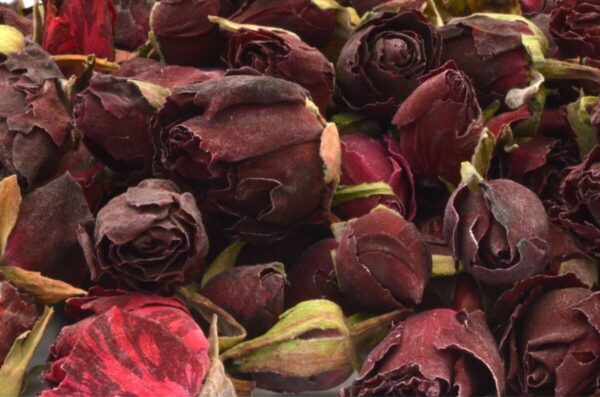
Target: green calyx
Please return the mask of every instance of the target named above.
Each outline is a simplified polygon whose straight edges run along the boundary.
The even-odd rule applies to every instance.
[[[5,57],[12,53],[20,52],[25,46],[25,39],[23,35],[20,31],[13,27],[8,25],[0,25],[0,55]]]

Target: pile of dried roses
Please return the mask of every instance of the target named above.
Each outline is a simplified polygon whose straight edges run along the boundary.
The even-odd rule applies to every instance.
[[[298,393],[339,389],[339,396],[600,396],[600,292],[597,287],[600,252],[600,0],[479,0],[42,0],[31,9],[0,4],[0,397],[20,397],[30,380],[41,377],[46,387],[40,396],[231,396],[252,394],[255,388]],[[47,364],[31,362],[55,310],[70,320],[47,351]]]

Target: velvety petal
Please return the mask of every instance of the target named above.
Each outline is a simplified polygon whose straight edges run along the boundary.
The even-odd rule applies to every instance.
[[[294,32],[310,45],[320,47],[329,42],[335,31],[336,19],[335,10],[322,10],[309,0],[245,0],[234,14],[229,17],[234,21],[240,23],[279,27]]]
[[[5,261],[11,265],[33,271],[37,271],[48,277],[60,279],[76,285],[81,282],[87,271],[84,264],[81,250],[77,241],[76,229],[80,225],[90,225],[93,219],[80,186],[70,175],[67,174],[33,191],[24,197],[21,206],[18,220],[8,239],[6,248]],[[35,244],[30,243],[35,240]]]
[[[115,36],[115,47],[122,49],[132,51],[136,50],[140,45],[144,44],[148,37],[149,28],[149,20],[150,14],[154,1],[150,0],[112,0],[116,11],[116,20],[114,28]]]
[[[0,24],[5,24],[17,28],[24,36],[31,35],[33,30],[33,21],[14,10],[13,6],[5,4],[1,4],[0,7]]]
[[[45,14],[45,25],[43,39],[43,48],[51,54],[94,54],[98,57],[112,59],[114,58],[114,34],[115,10],[111,0],[100,0],[92,2],[84,0],[44,0]]]
[[[275,267],[268,265],[249,266],[235,267],[218,274],[209,280],[200,292],[204,296],[233,316],[248,332],[249,337],[255,337],[265,333],[277,322],[284,309],[284,294],[286,282],[284,275]]]
[[[33,299],[22,294],[8,281],[0,281],[0,323],[3,325],[0,328],[0,362],[4,362],[5,357],[11,348],[16,338],[24,332],[31,329],[39,316],[39,312]]]
[[[597,26],[600,24],[600,3],[596,0],[587,0],[585,1],[568,1],[561,3],[552,11],[550,23],[550,32],[560,50],[560,54],[564,57],[568,58],[577,57],[587,57],[595,59],[600,59],[600,31]]]

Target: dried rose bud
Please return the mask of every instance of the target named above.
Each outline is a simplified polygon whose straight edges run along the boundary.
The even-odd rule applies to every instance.
[[[77,240],[77,229],[79,225],[91,226],[93,219],[81,187],[73,177],[68,173],[36,189],[25,195],[22,200],[17,221],[7,240],[4,261],[10,265],[32,271],[39,272],[44,276],[65,281],[74,285],[79,285],[87,274],[84,257]]]
[[[285,312],[277,323],[266,334],[242,343],[223,353],[221,357],[224,362],[231,360],[237,371],[251,375],[257,386],[261,388],[281,392],[297,393],[323,391],[341,384],[352,374],[356,356],[350,329],[340,308],[332,302],[325,300],[309,300],[301,303]]]
[[[340,288],[357,307],[375,311],[392,310],[407,304],[417,304],[421,302],[423,292],[431,273],[432,267],[431,255],[427,245],[422,239],[415,225],[407,221],[396,212],[380,205],[367,215],[342,223],[334,224],[332,228],[339,245],[334,254],[335,271]]]
[[[0,281],[0,322],[2,325],[0,328],[0,363],[3,363],[5,358],[17,337],[26,331],[30,330],[34,325],[40,314],[33,299],[21,294],[9,281]]]
[[[476,89],[481,106],[485,107],[495,100],[503,101],[507,93],[514,88],[523,88],[529,85],[531,56],[523,42],[523,35],[531,37],[544,36],[533,24],[524,19],[520,20],[511,20],[496,18],[486,15],[474,15],[470,17],[454,19],[440,29],[443,39],[442,57],[444,61],[453,60],[464,73],[470,77]]]
[[[120,49],[131,51],[135,51],[140,46],[145,43],[148,38],[148,33],[150,29],[149,24],[150,15],[154,0],[112,0],[114,6],[116,11],[116,20],[114,28],[115,39],[115,46]]]
[[[399,132],[398,148],[410,165],[416,179],[426,185],[439,185],[440,179],[455,184],[460,183],[460,163],[471,159],[483,131],[483,117],[470,79],[457,69],[453,62],[441,67],[420,78],[420,84],[402,104],[393,117],[392,124]]]
[[[82,320],[74,324],[64,327],[50,349],[50,369],[43,376],[51,389],[41,392],[42,397],[55,397],[69,395],[125,395],[135,397],[154,395],[197,397],[202,387],[202,383],[209,366],[208,341],[183,304],[178,299],[120,291],[105,291],[97,288],[91,289],[89,297],[68,299],[66,310]]]
[[[344,296],[340,290],[336,279],[332,255],[332,252],[336,249],[338,245],[335,239],[325,239],[313,245],[306,249],[300,258],[293,264],[288,272],[288,279],[290,286],[286,293],[286,307],[292,307],[303,301],[314,299],[326,299],[336,303],[345,309],[348,305]]]
[[[507,179],[499,179],[490,181],[480,180],[474,192],[467,183],[462,183],[451,196],[446,208],[444,222],[444,233],[455,258],[461,261],[466,271],[479,280],[494,285],[507,285],[541,272],[550,260],[548,244],[548,220],[543,206],[538,197],[530,190],[521,185]]]
[[[334,10],[324,10],[318,7],[313,0],[245,0],[240,7],[230,18],[238,23],[278,27],[291,31],[297,34],[310,45],[320,47],[328,43],[334,34],[336,23],[336,14]]]
[[[208,16],[220,15],[220,0],[162,0],[156,2],[150,16],[150,25],[159,47],[159,52],[164,58],[167,63],[172,64],[190,66],[205,66],[212,65],[217,59],[222,43],[222,39],[219,35],[218,26],[208,20]]]
[[[569,58],[582,57],[587,57],[595,59],[600,59],[600,31],[597,29],[600,24],[600,1],[596,0],[568,0],[560,2],[556,8],[552,11],[550,23],[550,32],[560,50],[561,56]]]
[[[550,219],[555,222],[575,236],[582,249],[592,257],[600,258],[600,201],[597,197],[600,193],[600,146],[596,146],[584,159],[581,164],[568,168],[560,186],[561,202],[553,207],[549,213]]]
[[[541,136],[534,136],[532,139],[526,142],[519,143],[518,147],[503,156],[503,164],[505,168],[506,178],[513,180],[527,187],[537,194],[542,200],[546,199],[557,200],[559,196],[560,176],[561,172],[567,167],[576,164],[579,159],[572,155],[567,147],[559,140],[548,138]]]
[[[357,378],[351,386],[340,392],[341,397],[386,395],[403,396],[478,396],[489,395],[502,396],[504,391],[504,373],[501,359],[498,353],[495,341],[487,325],[483,312],[477,311],[471,313],[459,312],[449,309],[436,309],[417,314],[400,323],[368,356]]]
[[[137,177],[149,174],[154,158],[154,147],[149,130],[149,122],[157,107],[160,107],[170,92],[162,87],[148,83],[105,75],[98,74],[91,79],[87,88],[78,95],[73,112],[76,125],[83,135],[83,141],[91,152],[100,160],[112,170],[127,177]]]
[[[209,299],[215,304],[229,313],[244,327],[250,337],[255,337],[268,331],[278,320],[284,309],[284,295],[286,283],[283,265],[279,263],[272,264],[235,267],[218,274],[209,280],[200,290],[200,294]]]
[[[255,74],[276,77],[297,83],[309,91],[313,100],[322,114],[326,112],[332,97],[334,82],[334,70],[332,65],[319,50],[308,45],[293,35],[273,29],[262,28],[254,29],[246,29],[242,24],[240,28],[231,33],[228,44],[226,59],[229,68],[234,69],[227,74]]]
[[[296,84],[272,77],[244,76],[230,76],[175,90],[155,118],[154,133],[162,154],[162,164],[174,179],[189,187],[203,198],[203,209],[215,215],[229,236],[257,242],[267,242],[284,237],[302,225],[321,223],[328,220],[331,199],[339,177],[339,139],[334,124],[326,124],[307,100],[307,92]]]
[[[101,58],[114,59],[114,26],[116,18],[115,10],[111,0],[44,0],[45,18],[43,40],[43,48],[51,54],[93,54]]]
[[[350,109],[370,117],[377,117],[390,118],[399,106],[417,87],[419,78],[431,70],[439,66],[442,40],[436,29],[419,10],[407,10],[396,13],[378,13],[362,23],[349,38],[341,52],[336,66],[339,95],[339,102]]]
[[[0,4],[0,24],[2,24],[14,27],[20,31],[23,35],[27,36],[32,34],[33,30],[33,21],[30,19],[20,14],[10,5],[4,4]]]
[[[192,195],[188,193],[180,193],[176,185],[167,180],[147,179],[113,199],[98,212],[92,237],[83,227],[78,230],[79,241],[86,256],[86,260],[93,280],[97,281],[106,274],[119,283],[133,289],[144,289],[164,291],[185,283],[189,282],[202,271],[204,264],[203,259],[208,252],[208,241],[202,221],[201,214]]]
[[[333,210],[341,219],[345,220],[364,215],[380,204],[384,205],[397,211],[408,220],[412,220],[416,213],[416,205],[413,176],[407,160],[399,153],[395,143],[386,137],[387,146],[384,141],[361,134],[352,134],[341,137],[342,168],[341,185],[349,186],[367,183],[383,182],[389,185],[394,195],[380,195],[356,199],[336,205]]]
[[[55,82],[63,76],[50,56],[35,44],[29,43],[22,51],[10,54],[5,61],[0,60],[0,162],[6,173],[18,175],[21,186],[25,189],[30,189],[52,175],[57,164],[60,150],[71,128],[71,117],[61,103]]]
[[[179,66],[175,65],[166,65],[152,59],[140,58],[134,58],[122,63],[120,69],[112,73],[113,76],[124,77],[131,79],[142,81],[158,85],[170,90],[183,86],[220,78],[224,75],[224,70],[214,69],[200,69],[192,67]]]
[[[573,275],[559,276],[538,276],[522,281],[506,292],[499,298],[494,309],[495,319],[503,328],[499,338],[501,353],[507,366],[507,383],[509,395],[545,396],[550,395],[561,396],[592,395],[599,390],[600,378],[600,293],[583,288]]]

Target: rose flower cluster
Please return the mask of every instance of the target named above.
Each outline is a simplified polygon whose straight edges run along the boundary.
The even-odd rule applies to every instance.
[[[600,393],[600,0],[38,0],[29,8],[19,1],[0,3],[0,396],[236,397],[272,392],[351,397],[376,396],[593,396]]]

